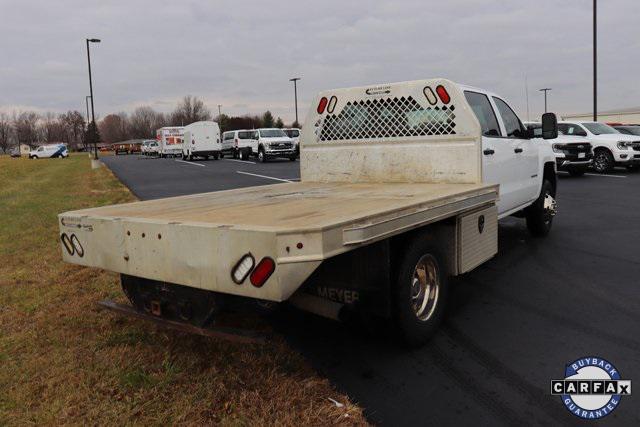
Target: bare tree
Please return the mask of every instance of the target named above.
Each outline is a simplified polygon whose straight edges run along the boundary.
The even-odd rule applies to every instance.
[[[37,112],[31,111],[17,113],[14,111],[12,115],[12,120],[13,126],[18,142],[24,144],[31,146],[38,140],[38,131],[37,126],[39,118],[40,118]]]
[[[12,129],[10,117],[6,113],[0,113],[0,148],[5,154],[11,145],[11,133]]]
[[[130,117],[129,124],[130,133],[132,138],[154,138],[156,130],[166,125],[166,117],[161,113],[157,112],[148,106],[143,106],[137,108]]]
[[[117,142],[129,139],[128,127],[127,122],[127,117],[126,113],[120,113],[116,114],[109,114],[104,119],[99,122],[98,127],[99,132],[103,141],[109,143]]]
[[[68,138],[63,123],[57,118],[55,114],[47,111],[41,119],[38,127],[40,136],[46,142],[62,142],[69,143]]]
[[[179,103],[171,115],[171,124],[175,126],[185,126],[194,122],[206,120],[211,120],[211,111],[204,105],[203,101],[196,97],[192,97],[191,95],[186,95]]]
[[[78,149],[84,141],[85,120],[81,112],[77,111],[70,111],[59,115],[58,119],[62,126],[65,136],[63,140],[73,148]]]

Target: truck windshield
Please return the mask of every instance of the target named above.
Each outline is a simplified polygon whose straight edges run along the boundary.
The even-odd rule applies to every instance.
[[[605,124],[601,123],[593,122],[595,123],[582,123],[584,127],[586,127],[589,131],[595,135],[608,134],[615,134],[620,132],[613,128]]]
[[[280,129],[263,129],[259,131],[261,137],[267,137],[265,138],[276,137],[286,137],[286,134]]]

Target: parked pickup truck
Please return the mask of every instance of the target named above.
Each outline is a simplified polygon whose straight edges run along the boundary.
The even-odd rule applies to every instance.
[[[584,136],[592,143],[594,155],[593,167],[596,172],[603,173],[609,172],[616,166],[623,166],[631,169],[640,165],[640,137],[632,135],[624,134],[604,123],[589,121],[570,121],[565,122],[560,122],[558,126],[561,132],[566,135],[579,136]]]
[[[593,153],[592,146],[588,139],[582,136],[572,135],[565,135],[559,132],[558,138],[551,140],[543,140],[550,145],[556,158],[557,169],[567,172],[572,176],[582,176],[592,164],[593,160]],[[525,122],[525,126],[534,133],[534,137],[542,138],[542,125],[538,122]]]
[[[526,218],[528,228],[536,237],[548,234],[555,214],[556,162],[550,147],[535,140],[503,98],[484,90],[458,85],[444,78],[324,91],[315,98],[303,128],[301,142],[301,181],[116,205],[59,214],[61,250],[65,261],[120,272],[125,293],[137,311],[153,317],[205,326],[223,310],[238,303],[262,308],[284,302],[335,320],[358,311],[389,319],[405,343],[418,346],[432,335],[443,317],[449,277],[468,272],[497,254],[498,219],[510,215]],[[555,114],[543,115],[543,137],[557,137]]]

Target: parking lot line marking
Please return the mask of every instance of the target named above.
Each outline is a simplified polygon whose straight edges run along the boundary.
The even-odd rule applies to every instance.
[[[205,165],[197,163],[185,161],[176,159],[174,161],[183,163],[191,165],[202,166],[200,167],[205,167]]]
[[[236,159],[223,159],[223,160],[239,162],[245,163],[256,164],[255,162],[242,160]]]
[[[247,175],[263,178],[268,179],[284,182],[289,182],[289,183],[293,182],[293,181],[285,179],[273,177],[262,175],[245,172],[241,171],[237,171],[237,173]]]
[[[585,175],[592,176],[610,177],[617,178],[627,178],[627,176],[618,175],[600,174],[585,173]]]

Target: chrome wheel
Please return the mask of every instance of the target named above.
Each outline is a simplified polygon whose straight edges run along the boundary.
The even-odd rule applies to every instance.
[[[557,212],[557,203],[554,198],[550,193],[546,191],[543,203],[544,219],[545,223],[549,223],[556,214]]]
[[[439,293],[440,284],[437,265],[433,256],[428,254],[422,256],[416,265],[413,273],[411,287],[411,306],[416,317],[423,322],[429,320],[433,314],[437,305]]]

